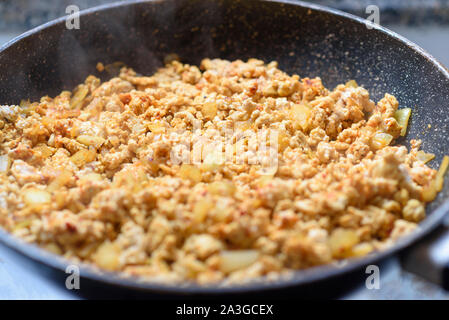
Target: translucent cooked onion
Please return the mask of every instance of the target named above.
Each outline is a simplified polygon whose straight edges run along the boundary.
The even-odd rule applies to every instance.
[[[202,180],[202,176],[201,172],[196,166],[187,164],[182,164],[181,168],[180,169],[179,174],[182,179],[186,179],[192,181],[193,183],[197,183],[201,181]]]
[[[348,80],[350,81],[346,82],[345,86],[348,87],[357,88],[358,86],[357,82],[354,80]]]
[[[96,155],[95,151],[83,149],[81,149],[73,155],[71,156],[71,160],[76,166],[81,167],[87,163],[94,161],[96,157]]]
[[[201,108],[202,113],[204,117],[205,117],[208,119],[212,119],[216,116],[217,112],[217,107],[216,103],[212,102],[208,102],[204,104],[203,104]]]
[[[0,155],[0,172],[6,172],[8,170],[9,166],[9,157],[6,155]]]
[[[329,245],[333,256],[339,258],[343,258],[351,256],[351,251],[354,246],[359,242],[359,238],[354,230],[338,228],[334,230],[330,236],[329,241]]]
[[[51,202],[51,195],[47,191],[34,188],[30,189],[28,189],[24,191],[24,195],[23,197],[26,204],[33,207],[37,207],[48,204]]]
[[[214,204],[212,200],[206,199],[202,199],[195,204],[193,210],[193,218],[194,222],[198,223],[202,223],[206,218],[209,211],[210,211],[214,208]]]
[[[436,181],[436,191],[438,192],[442,190],[444,182],[444,176],[446,172],[449,165],[449,156],[444,156],[443,160],[437,173],[435,181]]]
[[[82,84],[83,85],[79,85],[78,87],[75,91],[71,99],[70,104],[71,108],[73,109],[81,107],[81,106],[89,91],[88,87],[86,85]]]
[[[442,190],[444,182],[444,176],[446,172],[449,165],[449,156],[444,156],[444,157],[441,164],[439,169],[436,175],[436,177],[424,191],[422,196],[424,201],[429,202],[434,200],[438,192]]]
[[[301,129],[304,131],[308,129],[308,122],[311,112],[311,111],[310,107],[304,104],[294,104],[292,108],[291,107],[290,115],[297,129]]]
[[[393,136],[387,133],[379,132],[372,137],[371,141],[371,145],[374,149],[378,150],[383,148],[389,145],[393,139]]]
[[[87,146],[92,146],[98,149],[105,141],[105,139],[101,137],[88,135],[81,135],[77,137],[77,141]]]
[[[394,116],[398,123],[401,127],[401,136],[405,136],[406,134],[408,123],[409,119],[411,115],[411,108],[404,108],[396,111]]]
[[[426,163],[430,161],[435,158],[435,155],[431,153],[427,153],[421,150],[417,152],[417,159]]]
[[[233,182],[228,180],[224,180],[220,181],[215,181],[209,184],[208,187],[209,192],[216,195],[229,196],[233,196],[236,190],[236,188]]]
[[[220,267],[223,272],[228,273],[245,268],[257,261],[259,254],[257,250],[230,250],[228,251],[222,251],[220,255],[221,263]]]
[[[119,247],[115,244],[110,242],[105,242],[99,246],[93,257],[96,264],[102,268],[111,271],[113,271],[117,269],[120,263],[120,255],[121,251]]]

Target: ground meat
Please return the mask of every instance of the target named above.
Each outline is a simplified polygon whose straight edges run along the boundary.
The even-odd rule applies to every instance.
[[[204,59],[199,68],[173,61],[150,76],[141,76],[124,67],[119,76],[103,83],[91,75],[71,92],[65,91],[55,98],[44,97],[38,102],[22,101],[21,106],[0,106],[0,224],[9,232],[73,260],[91,263],[103,269],[139,276],[145,280],[171,282],[194,281],[201,283],[221,281],[239,283],[263,276],[273,278],[286,272],[364,255],[383,248],[415,228],[418,222],[425,218],[425,202],[432,200],[428,195],[437,173],[418,158],[420,142],[413,140],[410,154],[404,146],[393,146],[393,141],[403,133],[406,124],[397,117],[398,102],[394,96],[387,94],[377,103],[371,100],[368,91],[351,81],[332,90],[326,89],[319,78],[311,79],[288,74],[278,69],[276,61],[268,64],[256,59],[231,61]]]

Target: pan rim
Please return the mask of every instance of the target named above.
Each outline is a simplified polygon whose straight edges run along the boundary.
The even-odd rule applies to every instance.
[[[402,250],[417,241],[437,227],[449,211],[449,199],[447,199],[438,207],[420,224],[417,230],[395,242],[391,247],[359,259],[350,260],[342,266],[337,266],[330,264],[294,271],[291,277],[281,277],[273,281],[267,281],[260,278],[245,284],[234,284],[227,286],[213,284],[208,286],[195,283],[183,285],[179,283],[167,283],[151,281],[139,281],[133,278],[126,278],[118,273],[114,273],[99,271],[91,265],[83,263],[78,264],[80,269],[80,275],[84,278],[114,286],[135,290],[166,294],[184,295],[199,294],[210,294],[217,295],[235,293],[245,293],[281,289],[309,284],[342,275],[360,269],[365,266],[384,259]],[[60,256],[49,252],[32,243],[28,243],[0,228],[0,243],[33,260],[47,266],[64,272],[67,266],[75,263]],[[431,63],[443,74],[445,78],[449,79],[449,71],[430,54],[413,42],[388,29],[375,24],[372,28],[404,44],[415,52],[423,57]],[[366,20],[348,13],[324,6],[301,1],[285,0],[258,0],[262,2],[293,5],[328,14],[335,15],[354,22],[365,24]],[[0,47],[0,54],[18,42],[39,32],[65,22],[67,15],[41,25],[23,33],[9,41]],[[124,6],[132,6],[137,4],[162,2],[164,0],[134,0],[130,1],[119,1],[90,8],[80,11],[80,17]]]

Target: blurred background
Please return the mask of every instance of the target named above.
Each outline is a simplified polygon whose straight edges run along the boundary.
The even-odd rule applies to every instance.
[[[421,46],[433,55],[449,68],[449,0],[315,0],[310,2],[329,6],[366,18],[371,14],[365,12],[368,6],[376,5],[379,9],[381,25],[393,30]],[[76,294],[48,280],[44,275],[48,272],[38,265],[29,264],[28,260],[0,246],[0,299],[75,299],[79,298]],[[66,8],[70,5],[77,5],[80,10],[116,1],[104,0],[0,0],[0,46],[21,33],[48,21],[66,15]],[[406,272],[401,269],[397,258],[391,258],[382,272],[382,290],[368,290],[361,284],[359,288],[341,297],[345,299],[449,299],[449,293],[426,281]]]
[[[365,18],[370,15],[365,10],[370,5],[378,6],[380,13],[380,24],[408,38],[425,49],[447,66],[449,66],[449,0],[315,0],[310,2],[330,6]],[[109,0],[0,0],[0,45],[25,31],[55,18],[66,15],[65,10],[68,5],[77,5],[81,10],[98,5],[114,2]]]

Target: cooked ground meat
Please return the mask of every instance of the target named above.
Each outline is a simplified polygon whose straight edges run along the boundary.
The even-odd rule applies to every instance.
[[[433,186],[437,172],[424,164],[431,156],[419,150],[420,141],[413,141],[410,152],[403,146],[391,146],[393,140],[405,134],[408,117],[398,111],[398,100],[388,93],[377,103],[372,101],[367,90],[351,81],[332,90],[326,89],[319,78],[310,79],[287,74],[277,68],[277,63],[251,59],[246,62],[204,59],[199,68],[175,61],[150,76],[139,76],[131,69],[123,68],[119,76],[103,83],[91,75],[72,92],[65,91],[55,98],[44,97],[38,102],[22,101],[21,106],[0,106],[0,225],[13,234],[73,260],[91,263],[101,268],[165,282],[194,281],[200,283],[245,281],[264,276],[276,277],[283,273],[353,257],[359,257],[388,246],[398,238],[414,229],[425,216],[425,204],[434,198]]]

